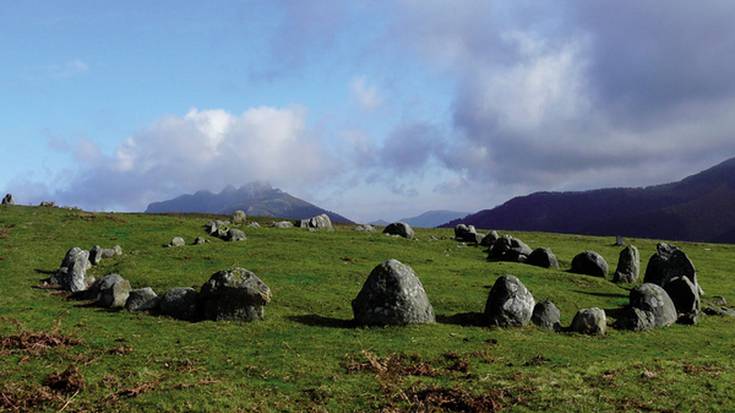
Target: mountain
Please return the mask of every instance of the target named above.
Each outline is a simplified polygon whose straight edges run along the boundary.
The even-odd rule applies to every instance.
[[[431,210],[423,213],[417,216],[408,218],[404,218],[400,220],[407,223],[413,227],[430,228],[436,227],[448,221],[467,216],[470,213],[444,210]]]
[[[228,186],[221,192],[217,194],[207,191],[199,191],[193,194],[183,195],[170,200],[152,203],[146,209],[145,213],[207,213],[228,215],[237,210],[244,210],[248,215],[257,216],[269,216],[290,219],[302,219],[326,213],[334,223],[353,223],[352,221],[336,213],[321,208],[264,183],[249,183],[237,189],[232,186]]]
[[[472,224],[478,227],[508,230],[544,231],[593,235],[622,235],[626,236],[678,240],[735,243],[735,157],[704,171],[673,183],[641,188],[614,188],[574,192],[540,192],[512,199],[504,204],[489,210],[483,210],[462,219],[452,221],[441,226],[451,227],[459,223]]]

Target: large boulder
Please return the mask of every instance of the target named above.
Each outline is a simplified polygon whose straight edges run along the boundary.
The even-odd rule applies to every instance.
[[[637,247],[629,245],[620,252],[616,270],[613,276],[613,282],[618,283],[632,283],[638,280],[640,269],[640,256]]]
[[[480,246],[486,247],[490,247],[500,238],[498,233],[494,230],[493,230],[489,232],[481,239],[480,244]]]
[[[606,277],[608,273],[609,269],[608,263],[606,261],[601,255],[593,251],[584,251],[573,258],[571,266],[571,272],[575,273],[601,277]]]
[[[676,277],[683,276],[689,279],[697,288],[701,296],[702,291],[697,281],[697,272],[692,261],[689,258],[682,250],[675,246],[662,242],[657,245],[657,251],[649,259],[644,278],[644,283],[651,283],[663,286],[670,280]]]
[[[271,289],[253,273],[243,268],[234,268],[215,273],[201,288],[199,297],[203,318],[213,320],[223,320],[252,321],[264,318],[264,308],[271,300]]]
[[[415,233],[413,229],[409,224],[402,222],[396,222],[390,224],[384,228],[383,233],[391,235],[398,236],[408,239],[412,239],[415,237]]]
[[[561,316],[560,311],[556,305],[548,299],[535,304],[531,319],[532,323],[540,328],[548,330],[557,331],[561,330],[560,318]]]
[[[570,329],[571,331],[583,334],[594,335],[604,335],[606,332],[607,324],[605,312],[601,309],[596,307],[591,308],[582,309],[577,312],[571,324]]]
[[[312,230],[326,230],[330,231],[334,230],[331,220],[327,214],[322,214],[306,219],[300,220],[300,227]]]
[[[505,275],[497,278],[489,294],[484,311],[484,317],[489,325],[501,327],[522,326],[527,325],[531,319],[535,305],[535,301],[533,296],[518,278],[512,275]]]
[[[242,210],[235,210],[232,216],[232,223],[235,224],[241,224],[245,223],[247,218],[246,213]]]
[[[159,305],[159,310],[160,314],[179,319],[192,321],[199,318],[198,309],[198,294],[193,288],[175,287],[165,292],[161,297]]]
[[[371,272],[357,296],[352,302],[352,306],[355,322],[360,325],[399,325],[429,323],[433,323],[435,318],[433,310],[423,286],[411,267],[391,258],[375,267]]]
[[[131,288],[130,283],[118,274],[109,274],[96,282],[94,288],[97,294],[97,304],[103,307],[110,308],[120,308],[124,307],[128,299]]]
[[[89,252],[77,247],[68,250],[58,270],[50,279],[51,284],[58,284],[64,290],[74,292],[83,291],[87,289],[86,271],[92,266],[89,260]]]
[[[483,236],[477,233],[476,228],[472,225],[458,224],[454,230],[455,236],[455,240],[468,243],[479,244],[482,240]]]
[[[551,268],[558,269],[559,265],[558,261],[556,257],[550,248],[537,248],[531,252],[528,256],[526,260],[526,264],[527,264],[544,268]]]
[[[227,241],[235,242],[238,241],[242,241],[247,239],[245,232],[241,230],[237,229],[229,229],[226,236],[223,238]]]
[[[527,258],[532,252],[531,248],[520,240],[509,235],[505,235],[497,240],[490,248],[488,254],[488,260],[493,261],[525,262]]]
[[[629,297],[629,307],[640,311],[629,310],[621,321],[622,325],[627,325],[627,328],[635,330],[646,330],[652,328],[669,326],[677,321],[678,316],[675,305],[665,290],[661,287],[655,284],[649,283],[645,283],[631,290]]]
[[[2,200],[2,205],[14,205],[15,203],[14,198],[12,194],[9,193],[5,195]]]
[[[128,298],[125,304],[125,309],[132,312],[147,311],[155,311],[158,307],[160,302],[160,298],[151,287],[144,287],[146,288],[137,289],[130,291]]]
[[[696,286],[687,277],[681,276],[670,279],[663,287],[673,302],[678,315],[678,322],[685,324],[697,324],[701,305],[699,292]]]

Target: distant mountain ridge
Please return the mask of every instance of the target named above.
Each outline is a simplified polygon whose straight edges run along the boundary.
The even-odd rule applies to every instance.
[[[409,224],[412,226],[422,228],[433,228],[442,225],[448,221],[464,217],[470,214],[467,212],[463,212],[444,210],[431,210],[414,217],[404,218],[400,220]]]
[[[199,191],[193,194],[182,195],[173,199],[149,204],[145,213],[205,213],[229,215],[236,210],[244,210],[248,215],[257,216],[269,216],[290,219],[305,219],[319,214],[326,213],[334,223],[352,224],[353,222],[347,218],[334,212],[326,210],[273,187],[266,183],[254,182],[238,188],[231,186],[224,188],[220,193],[216,194],[209,191]]]
[[[613,188],[574,192],[540,192],[514,198],[496,208],[480,211],[461,219],[451,221],[441,226],[451,227],[459,223],[471,224],[477,227],[504,230],[542,231],[594,235],[615,235],[688,241],[717,242],[735,243],[735,157],[704,171],[677,182],[641,188]]]

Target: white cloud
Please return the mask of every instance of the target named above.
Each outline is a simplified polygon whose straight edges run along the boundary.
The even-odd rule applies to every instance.
[[[68,78],[83,74],[89,71],[89,65],[85,62],[77,58],[67,61],[62,64],[55,64],[48,67],[48,72],[52,78]]]
[[[353,79],[350,84],[350,89],[353,97],[358,104],[364,109],[370,111],[374,110],[381,106],[383,102],[383,100],[378,89],[374,85],[370,85],[365,76],[358,76]]]

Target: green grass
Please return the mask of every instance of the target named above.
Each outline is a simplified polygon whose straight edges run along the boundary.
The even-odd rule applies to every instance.
[[[140,214],[96,214],[53,208],[8,207],[0,209],[0,336],[16,335],[19,330],[48,331],[58,324],[61,332],[83,340],[80,345],[32,354],[16,351],[0,352],[0,390],[23,389],[36,392],[50,373],[62,371],[71,364],[79,366],[87,386],[75,396],[66,395],[39,407],[53,412],[67,404],[64,411],[336,411],[420,411],[410,391],[432,387],[459,390],[475,395],[496,395],[498,406],[511,411],[734,411],[735,358],[735,319],[704,316],[698,326],[675,326],[644,333],[609,330],[605,338],[551,333],[532,328],[498,329],[456,324],[457,314],[482,312],[491,285],[500,274],[518,275],[538,300],[549,298],[560,308],[565,326],[579,308],[595,306],[610,309],[627,303],[628,290],[603,279],[510,263],[488,263],[481,249],[455,243],[450,230],[417,230],[418,240],[410,241],[338,227],[336,232],[310,232],[297,229],[245,229],[249,240],[230,244],[211,238],[209,244],[170,249],[161,247],[176,235],[191,241],[203,233],[206,216],[152,216]],[[175,286],[199,287],[216,271],[237,265],[255,272],[273,291],[273,300],[266,309],[266,321],[252,323],[210,322],[189,323],[168,318],[88,307],[34,286],[45,276],[37,271],[55,270],[69,247],[91,248],[95,243],[107,248],[119,243],[126,253],[90,270],[97,277],[117,271],[137,287],[150,286],[160,293]],[[352,317],[350,303],[374,265],[393,257],[411,266],[423,282],[439,322],[433,325],[380,328],[351,328],[344,322]],[[735,280],[732,276],[735,245],[679,243],[698,267],[700,284],[709,296],[720,295],[735,303]],[[610,238],[538,233],[513,233],[532,247],[550,246],[565,270],[576,253],[590,248],[602,254],[614,270],[619,251]],[[405,375],[389,376],[368,371],[347,371],[347,360],[364,360],[363,349],[382,358],[394,353],[412,355],[436,367],[438,374],[433,377]],[[447,370],[443,354],[454,352],[469,363],[467,372]],[[656,240],[634,239],[644,261],[655,251]],[[110,351],[123,346],[129,348],[125,355]],[[138,388],[138,394],[115,393]]]

